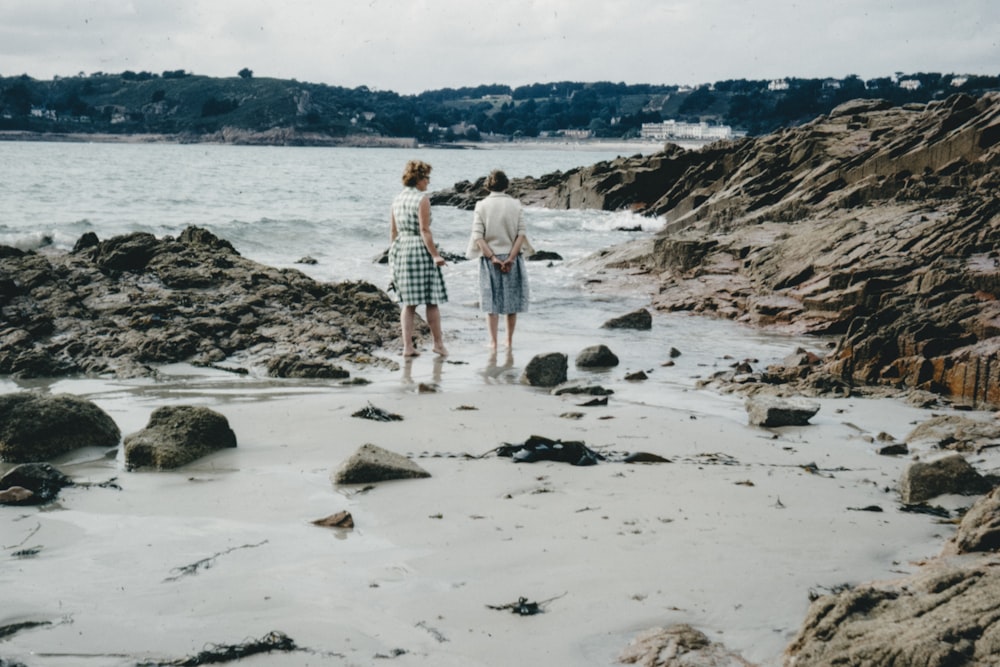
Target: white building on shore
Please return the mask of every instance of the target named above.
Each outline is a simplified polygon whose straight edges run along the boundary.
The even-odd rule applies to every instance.
[[[711,141],[734,138],[732,127],[725,125],[710,125],[706,122],[692,123],[678,122],[674,120],[669,120],[658,123],[643,123],[639,135],[644,139],[662,141],[673,139]]]

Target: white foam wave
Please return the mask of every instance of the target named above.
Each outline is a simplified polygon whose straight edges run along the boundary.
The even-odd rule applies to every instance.
[[[23,251],[29,251],[36,250],[54,245],[54,237],[50,232],[37,231],[31,232],[0,233],[0,245],[10,246]]]

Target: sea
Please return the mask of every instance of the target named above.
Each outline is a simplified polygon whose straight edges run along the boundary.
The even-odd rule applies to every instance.
[[[174,237],[191,224],[231,242],[243,256],[270,266],[294,268],[321,282],[364,280],[387,290],[389,269],[376,261],[389,244],[389,210],[407,160],[420,159],[432,165],[430,191],[474,180],[499,167],[512,178],[541,175],[660,149],[657,144],[505,144],[466,149],[237,146],[208,144],[28,142],[0,141],[0,243],[47,253],[68,250],[87,231],[103,239],[136,231]],[[524,367],[536,353],[563,352],[569,357],[569,378],[598,382],[618,392],[620,399],[696,409],[723,399],[722,411],[741,413],[736,401],[698,390],[699,382],[745,359],[758,368],[782,359],[800,347],[821,350],[828,341],[762,331],[735,322],[676,313],[655,313],[651,331],[602,329],[607,320],[650,305],[650,288],[608,289],[615,276],[590,274],[582,261],[604,249],[658,233],[663,220],[622,211],[528,209],[524,212],[529,235],[535,249],[556,252],[563,260],[529,263],[531,309],[518,317],[514,350],[489,354],[484,314],[478,310],[477,265],[471,261],[452,261],[443,269],[449,296],[441,315],[450,357],[436,360],[429,349],[411,363],[403,363],[397,347],[379,353],[400,363],[355,370],[372,384],[350,390],[379,394],[431,385],[442,392],[500,382],[518,383]],[[302,385],[252,375],[247,377],[177,364],[162,368],[158,378],[129,380],[71,378],[53,381],[0,378],[0,392],[34,387],[90,394],[183,387],[189,392],[232,392],[239,395],[302,390]],[[431,231],[445,253],[463,256],[471,233],[472,213],[452,207],[433,206]],[[582,348],[606,344],[621,360],[619,367],[583,374],[572,363]],[[625,375],[643,370],[647,381],[624,380]]]

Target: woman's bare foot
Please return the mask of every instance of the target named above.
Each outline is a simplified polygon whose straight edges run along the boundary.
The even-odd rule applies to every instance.
[[[438,355],[444,357],[448,356],[448,351],[442,344],[433,348],[433,352]]]
[[[404,358],[409,357],[414,357],[419,356],[419,352],[414,349],[410,349],[412,350],[404,350],[403,354]]]

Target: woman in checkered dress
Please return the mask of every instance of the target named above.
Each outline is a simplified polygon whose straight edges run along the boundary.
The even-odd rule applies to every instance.
[[[426,320],[431,330],[434,343],[433,351],[442,356],[447,355],[442,339],[439,303],[447,302],[447,293],[440,267],[446,263],[437,250],[430,230],[431,218],[430,202],[425,193],[430,179],[431,166],[425,162],[414,160],[407,163],[402,179],[404,188],[394,199],[391,210],[391,221],[389,259],[392,281],[402,303],[401,322],[404,356],[411,357],[419,354],[413,345],[414,323],[417,306],[423,304],[426,308]]]

